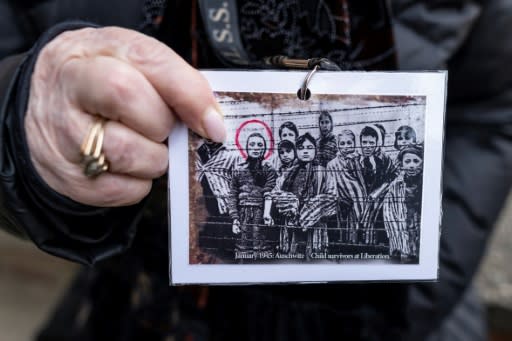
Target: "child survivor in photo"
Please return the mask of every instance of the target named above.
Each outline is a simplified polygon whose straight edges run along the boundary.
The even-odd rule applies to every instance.
[[[306,102],[301,101],[299,111],[296,97],[291,95],[232,93],[220,93],[219,100],[224,109],[226,123],[230,128],[227,141],[223,144],[215,143],[190,134],[190,263],[243,264],[302,263],[374,261],[417,264],[419,259],[422,193],[425,97],[403,96],[356,96],[324,95]]]

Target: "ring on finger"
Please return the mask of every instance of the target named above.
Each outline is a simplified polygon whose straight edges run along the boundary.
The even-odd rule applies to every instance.
[[[90,178],[94,178],[109,170],[109,164],[103,152],[104,128],[106,120],[102,118],[97,118],[95,122],[84,139],[80,149],[82,157],[83,171],[86,176]]]

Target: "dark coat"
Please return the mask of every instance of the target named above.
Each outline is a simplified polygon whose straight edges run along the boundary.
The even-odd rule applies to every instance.
[[[322,167],[326,167],[331,160],[335,158],[338,151],[336,138],[331,132],[326,136],[321,136],[316,140],[317,146],[317,153],[316,157],[317,161]]]
[[[297,316],[312,321],[312,311],[325,312],[326,319],[319,318],[315,321],[333,321],[335,326],[346,320],[350,328],[334,328],[337,333],[352,331],[352,336],[371,331],[371,337],[400,339],[407,332],[422,338],[439,325],[453,309],[470,283],[479,263],[492,228],[512,184],[512,75],[509,65],[512,57],[512,36],[504,27],[512,27],[512,2],[505,0],[474,1],[465,0],[442,1],[392,0],[395,12],[394,27],[400,67],[404,69],[437,69],[446,67],[450,70],[445,153],[442,238],[440,252],[440,282],[431,284],[325,285],[320,291],[318,286],[280,287],[253,289],[212,289],[212,302],[222,317],[219,323],[226,324],[225,314],[239,313],[228,326],[236,331],[247,330],[233,327],[248,321],[242,309],[281,301],[285,310],[296,306],[297,298],[313,301],[318,304],[327,302],[337,313],[323,305]],[[31,71],[41,47],[59,32],[86,25],[117,25],[136,29],[142,20],[142,0],[4,1],[0,2],[0,70],[0,183],[1,227],[13,233],[30,238],[37,246],[50,253],[86,264],[93,264],[125,251],[131,244],[147,237],[142,232],[134,239],[143,204],[130,208],[102,209],[80,205],[54,192],[44,184],[31,165],[23,128],[23,117],[28,95]],[[130,281],[108,275],[108,270],[103,270],[102,275],[114,290]],[[70,18],[84,20],[91,24],[71,23],[54,26]],[[175,49],[183,55],[188,54],[187,45],[175,44]],[[143,261],[149,270],[161,257]],[[222,297],[238,297],[224,308]],[[126,314],[126,308],[109,317],[112,329],[115,314]],[[166,260],[158,270],[167,273]],[[141,251],[132,259],[140,261]],[[298,322],[296,326],[300,330],[305,326]],[[177,6],[189,2],[177,1]]]
[[[275,186],[277,176],[276,171],[267,164],[260,164],[256,167],[252,166],[258,162],[253,160],[253,165],[247,161],[243,163],[233,172],[228,203],[230,217],[234,220],[240,220],[240,215],[239,208],[245,206],[256,206],[262,208],[264,204],[264,194],[272,191]]]

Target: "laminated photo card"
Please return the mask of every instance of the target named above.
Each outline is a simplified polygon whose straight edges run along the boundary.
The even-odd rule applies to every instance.
[[[274,71],[203,71],[211,86],[222,109],[228,133],[224,143],[216,143],[202,138],[180,124],[169,137],[169,247],[171,284],[234,284],[331,282],[344,281],[420,281],[437,279],[441,210],[441,183],[446,81],[446,72],[348,72]]]

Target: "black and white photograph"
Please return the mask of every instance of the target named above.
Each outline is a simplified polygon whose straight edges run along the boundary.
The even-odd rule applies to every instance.
[[[316,94],[306,101],[299,100],[294,93],[216,91],[217,100],[224,113],[228,134],[225,143],[216,143],[192,133],[187,134],[188,158],[188,264],[206,266],[274,267],[300,265],[306,270],[319,265],[349,266],[368,265],[418,265],[424,248],[421,237],[425,229],[438,230],[439,226],[422,224],[424,189],[427,99],[427,95]]]
[[[227,125],[232,128],[231,138],[223,144],[215,143],[190,135],[191,155],[189,163],[195,173],[189,186],[201,185],[191,198],[190,205],[195,211],[190,228],[192,246],[196,252],[190,262],[236,263],[309,262],[368,260],[374,259],[410,263],[418,263],[423,171],[423,139],[425,104],[425,97],[361,96],[344,96],[330,95],[318,96],[309,106],[308,110],[292,110],[297,96],[290,95],[243,93],[218,93],[219,103],[234,113],[226,116]]]

